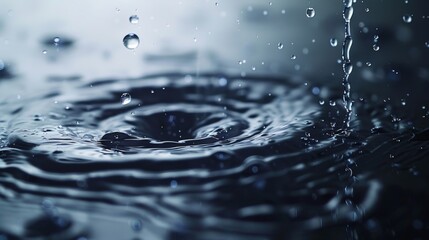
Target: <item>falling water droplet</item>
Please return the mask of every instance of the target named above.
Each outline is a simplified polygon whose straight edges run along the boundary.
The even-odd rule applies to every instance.
[[[403,17],[403,21],[406,23],[411,23],[412,21],[412,16],[410,15],[404,15]]]
[[[313,18],[315,15],[315,10],[312,8],[307,8],[306,11],[306,16],[309,18]]]
[[[139,38],[136,34],[132,33],[128,34],[123,38],[123,43],[126,48],[131,50],[137,48],[140,42]]]
[[[294,60],[297,58],[296,55],[291,55],[291,59]]]
[[[277,45],[279,50],[283,49],[283,44],[279,42],[278,45]]]
[[[426,41],[425,44],[425,46],[429,48],[429,41]]]
[[[137,15],[133,15],[129,17],[129,22],[133,24],[137,24],[139,21],[139,17]]]
[[[54,44],[58,44],[60,42],[60,38],[58,37],[56,37],[54,39],[53,38]]]
[[[368,8],[366,8],[365,11],[367,13],[371,10]]]
[[[336,38],[331,38],[330,41],[330,43],[332,47],[336,47],[338,43],[338,42]]]
[[[128,93],[123,93],[121,96],[121,101],[122,105],[125,105],[130,103],[131,101],[131,95]]]
[[[380,50],[379,49],[379,46],[375,44],[373,46],[373,50],[376,51]]]
[[[47,50],[43,50],[42,53],[46,55],[47,54]]]

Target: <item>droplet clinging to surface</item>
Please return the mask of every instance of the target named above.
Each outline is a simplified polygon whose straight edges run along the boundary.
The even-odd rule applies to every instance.
[[[139,38],[136,34],[132,33],[128,34],[123,38],[123,43],[126,48],[132,50],[138,47],[140,42]]]

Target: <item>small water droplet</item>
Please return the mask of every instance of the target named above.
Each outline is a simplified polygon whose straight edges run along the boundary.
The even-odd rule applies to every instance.
[[[336,102],[332,100],[330,100],[329,103],[330,106],[336,106]]]
[[[123,38],[123,42],[124,46],[128,49],[134,49],[138,47],[140,42],[139,38],[136,34],[132,33],[129,34],[128,34]]]
[[[59,37],[55,37],[53,40],[55,45],[56,45],[60,42],[60,38]]]
[[[280,41],[277,46],[279,50],[283,49],[283,45]]]
[[[122,105],[125,105],[130,103],[131,101],[131,95],[128,93],[123,93],[121,96],[121,101]]]
[[[319,104],[322,105],[326,104],[325,103],[325,101],[323,100],[319,100]]]
[[[410,15],[404,15],[403,17],[403,21],[406,23],[411,23],[412,21],[412,16]]]
[[[291,55],[291,59],[294,60],[297,58],[296,55]]]
[[[139,21],[139,17],[137,15],[133,15],[129,17],[129,22],[133,24],[137,24]]]
[[[371,10],[368,8],[366,8],[365,11],[367,13]]]
[[[372,64],[370,62],[366,62],[366,64],[369,68]]]
[[[42,53],[46,55],[47,54],[47,50],[43,50]]]
[[[134,232],[140,232],[142,230],[143,226],[143,224],[141,220],[139,219],[137,219],[131,222],[131,227]]]
[[[309,18],[313,18],[315,15],[315,10],[312,8],[307,8],[306,11],[306,16]]]
[[[332,47],[336,47],[338,43],[338,42],[336,38],[331,38],[330,41],[330,43]]]
[[[215,6],[218,6],[220,4],[217,2],[215,2]]]
[[[425,44],[426,47],[429,48],[429,41],[426,41]]]
[[[263,12],[263,16],[264,14],[265,16],[268,15],[268,11],[264,10]]]
[[[172,180],[170,183],[170,187],[172,188],[176,188],[178,185],[177,181],[176,180]]]
[[[373,50],[375,51],[379,51],[379,46],[375,44],[373,46]]]

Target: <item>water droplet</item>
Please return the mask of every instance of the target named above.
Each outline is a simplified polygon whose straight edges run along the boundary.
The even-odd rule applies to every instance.
[[[46,55],[47,54],[47,50],[43,50],[42,53]]]
[[[370,62],[366,62],[366,64],[369,68],[372,64]]]
[[[373,46],[373,50],[375,51],[379,51],[379,46],[375,44]]]
[[[319,104],[322,105],[326,104],[325,103],[325,101],[323,100],[319,100]]]
[[[264,10],[263,13],[263,15],[268,15],[268,11]]]
[[[139,21],[139,17],[137,15],[133,15],[129,17],[129,22],[133,24],[137,24]]]
[[[4,69],[5,65],[3,61],[0,59],[0,71]]]
[[[170,183],[170,187],[172,188],[176,188],[178,185],[177,181],[176,180],[172,180]]]
[[[215,6],[218,6],[220,4],[217,2],[215,2]]]
[[[227,84],[227,79],[225,78],[220,78],[219,81],[219,85],[222,86],[226,86]]]
[[[53,38],[54,44],[58,44],[60,42],[60,38],[58,37],[56,37],[54,39]]]
[[[425,46],[429,48],[429,41],[426,41],[425,44]]]
[[[294,60],[297,58],[296,55],[291,55],[291,59]]]
[[[281,13],[284,14],[287,12],[283,9],[282,11],[281,9]]]
[[[140,42],[139,38],[136,34],[132,33],[128,34],[123,38],[123,43],[126,48],[131,50],[137,48]]]
[[[315,15],[315,10],[312,8],[307,8],[306,12],[306,16],[309,18],[313,18]]]
[[[332,47],[336,47],[338,43],[338,42],[336,38],[331,38],[330,41],[330,43]]]
[[[366,12],[368,13],[370,10],[369,8],[366,8],[365,11]]]
[[[121,101],[122,105],[125,105],[130,103],[131,101],[131,95],[128,93],[123,93],[121,96]]]
[[[137,219],[131,222],[131,227],[134,232],[138,232],[142,230],[143,226],[143,224],[141,220],[139,219]]]
[[[278,44],[279,45],[277,45],[279,50],[283,49],[283,45],[280,41]]]
[[[336,106],[336,102],[332,100],[330,100],[329,103],[330,106]]]
[[[404,15],[403,17],[403,21],[406,23],[411,23],[412,21],[412,16],[410,15]]]

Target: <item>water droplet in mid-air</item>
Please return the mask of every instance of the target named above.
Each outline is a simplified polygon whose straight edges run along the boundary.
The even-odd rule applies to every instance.
[[[60,38],[59,37],[55,37],[53,40],[55,44],[58,44],[60,42]]]
[[[376,51],[380,50],[379,49],[379,46],[375,44],[373,46],[373,50]]]
[[[43,50],[42,52],[43,54],[47,54],[47,50]]]
[[[315,15],[315,10],[312,8],[307,8],[306,12],[306,16],[309,18],[313,18]]]
[[[425,41],[425,46],[429,48],[429,41],[427,41],[426,43]]]
[[[406,23],[411,23],[412,21],[412,16],[410,15],[404,15],[403,17],[403,21]]]
[[[123,38],[123,43],[126,48],[129,49],[133,50],[133,49],[137,48],[140,42],[139,38],[136,34],[132,33],[128,34]]]
[[[282,43],[278,43],[278,45],[277,45],[279,50],[283,49],[283,44]]]
[[[121,101],[122,105],[125,105],[130,103],[131,101],[131,95],[128,93],[123,93],[121,96]]]
[[[338,42],[336,38],[331,38],[330,40],[330,44],[332,47],[336,47],[338,43]]]
[[[139,21],[139,17],[137,15],[133,15],[129,17],[129,22],[133,24],[137,24]]]
[[[291,55],[291,59],[294,60],[297,58],[296,55]]]

